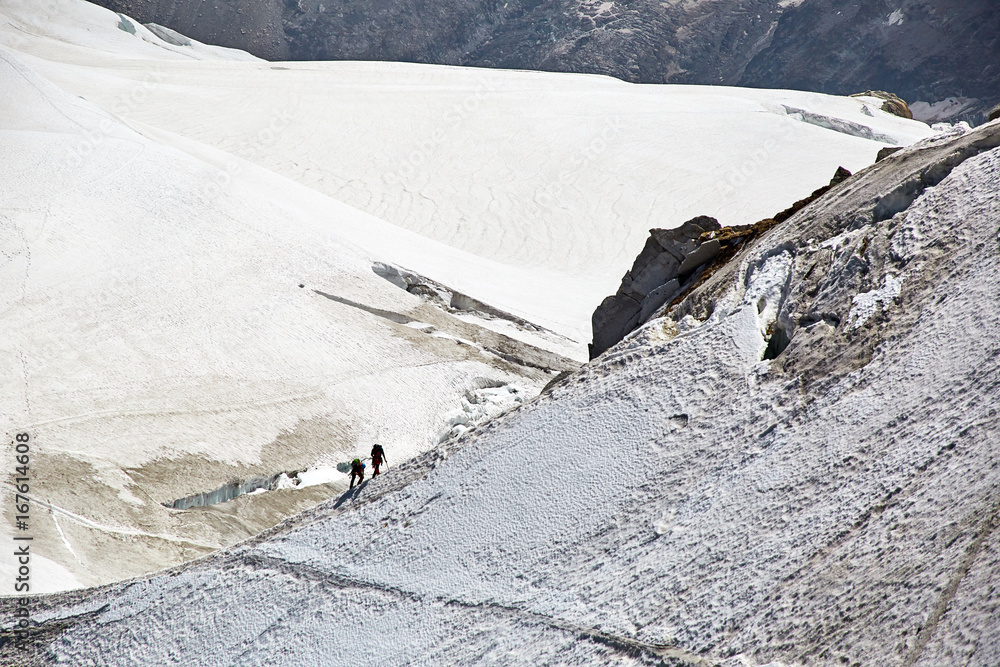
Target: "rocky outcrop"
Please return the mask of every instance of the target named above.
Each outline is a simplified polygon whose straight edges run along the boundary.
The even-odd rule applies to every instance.
[[[913,115],[906,102],[893,93],[882,91],[875,91],[869,90],[862,93],[854,93],[851,97],[874,97],[883,100],[880,110],[908,119],[912,119]]]
[[[692,219],[675,229],[652,229],[643,249],[637,257],[631,269],[627,271],[616,294],[606,298],[596,310],[592,318],[593,340],[590,346],[590,355],[593,359],[621,340],[679,292],[696,270],[719,253],[721,246],[717,240],[700,240],[705,233],[721,229],[716,218],[701,216]]]
[[[988,120],[991,121],[995,120],[1000,117],[1000,104],[995,105],[990,111],[988,115]]]
[[[772,217],[753,224],[721,228],[717,220],[707,216],[699,216],[674,229],[652,229],[643,249],[637,257],[631,269],[627,271],[616,294],[605,298],[592,315],[593,341],[589,347],[592,360],[620,341],[648,320],[665,305],[678,300],[708,277],[716,267],[729,261],[743,244],[760,236],[772,227],[785,221],[805,206],[824,194],[833,186],[849,178],[852,173],[839,166],[830,183]]]
[[[883,148],[879,150],[876,156],[876,163],[903,149],[903,147],[899,146],[889,146]]]
[[[962,236],[951,230],[946,241],[924,242],[921,236],[901,225],[914,203],[951,174],[961,163],[1000,147],[1000,130],[994,127],[962,134],[959,128],[950,137],[928,140],[919,150],[907,149],[880,161],[833,193],[814,202],[765,241],[770,248],[786,243],[797,253],[798,272],[792,279],[798,285],[788,294],[772,324],[772,333],[780,331],[788,350],[775,364],[804,384],[828,379],[833,368],[845,373],[869,363],[876,348],[885,341],[883,328],[872,327],[870,341],[858,341],[860,325],[887,311],[889,303],[895,303],[901,283],[915,281],[910,274],[915,264],[931,264],[948,255],[945,247],[960,243],[950,235]],[[716,309],[719,295],[729,289],[739,262],[732,262],[712,273],[698,293],[666,315],[676,321],[691,313],[697,319]],[[893,311],[893,329],[909,326],[922,315],[919,308],[905,307]],[[995,210],[993,220],[978,223],[987,224],[996,238]],[[927,270],[925,281],[934,282],[935,271]],[[955,215],[953,224],[960,229],[962,216]],[[916,247],[923,248],[928,256],[914,255]],[[904,290],[903,305],[909,303]]]

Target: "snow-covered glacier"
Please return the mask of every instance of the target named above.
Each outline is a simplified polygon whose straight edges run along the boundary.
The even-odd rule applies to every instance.
[[[27,428],[34,435],[34,563],[39,592],[113,582],[174,565],[154,575],[31,600],[36,663],[42,664],[289,664],[898,664],[994,664],[996,553],[998,318],[998,126],[943,133],[866,108],[863,101],[789,92],[630,85],[597,77],[364,63],[268,63],[206,45],[175,45],[123,17],[70,0],[8,2],[0,7],[0,75],[8,101],[0,115],[3,268],[2,414],[7,432]],[[670,227],[705,213],[733,226],[765,218],[824,184],[841,164],[857,173],[752,243],[616,346],[581,368],[591,311],[616,285],[653,226]],[[177,510],[163,504],[252,476],[326,470],[377,441],[387,445],[390,472],[347,494],[343,482],[251,494],[206,509]],[[884,143],[857,135],[857,124],[909,147],[867,168]],[[777,330],[787,337],[774,359],[761,359]],[[787,108],[843,122],[808,123]],[[23,659],[10,643],[0,646],[5,661]]]
[[[251,541],[148,578],[43,598],[37,602],[38,664],[203,664],[206,654],[217,664],[369,664],[994,665],[1000,640],[993,590],[998,579],[998,393],[1000,389],[1000,203],[1000,122],[922,142],[854,175],[749,246],[676,305],[535,401],[389,472],[385,478],[307,511]],[[858,296],[883,288],[886,274],[907,276],[861,324],[848,318]],[[775,359],[761,360],[769,322],[783,321],[791,341]],[[883,198],[911,187],[912,203],[888,219],[873,215]],[[675,318],[691,318],[680,333]]]

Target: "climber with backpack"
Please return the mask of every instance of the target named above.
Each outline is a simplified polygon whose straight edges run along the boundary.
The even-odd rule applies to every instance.
[[[360,459],[356,458],[351,462],[351,471],[350,473],[351,479],[349,488],[353,488],[355,484],[355,478],[357,478],[359,487],[364,480],[364,472],[365,464]]]
[[[372,477],[376,476],[380,474],[379,467],[386,462],[385,454],[382,446],[376,443],[371,450],[371,459],[373,467],[373,472]]]

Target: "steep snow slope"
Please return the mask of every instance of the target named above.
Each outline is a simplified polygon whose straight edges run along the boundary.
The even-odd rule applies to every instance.
[[[41,573],[37,582],[42,591],[102,582],[153,570],[248,536],[332,493],[330,489],[282,493],[263,502],[245,498],[238,516],[228,509],[194,514],[170,511],[160,505],[240,479],[332,463],[366,452],[374,440],[385,444],[395,463],[438,442],[470,391],[516,384],[531,396],[555,373],[576,364],[452,317],[375,275],[370,257],[342,240],[341,227],[368,227],[388,234],[386,223],[248,165],[222,192],[207,193],[203,184],[215,173],[212,165],[136,133],[117,119],[41,79],[6,49],[0,51],[0,84],[5,96],[0,133],[4,162],[0,203],[4,337],[0,343],[0,409],[5,433],[27,428],[35,438],[31,475],[36,505],[31,525],[39,558],[59,563],[58,573]],[[396,244],[429,245],[403,230],[395,230]],[[8,590],[15,562],[0,559]],[[13,531],[13,514],[2,530]]]
[[[38,664],[202,664],[209,654],[215,664],[422,664],[921,665],[996,665],[1000,634],[994,590],[1000,578],[1000,460],[995,445],[1000,437],[1000,236],[1000,122],[969,133],[940,137],[896,154],[844,182],[739,254],[685,300],[541,398],[457,443],[448,444],[393,471],[384,479],[310,511],[254,541],[148,579],[46,598],[33,606]],[[774,361],[760,360],[775,325],[786,327],[792,341]]]
[[[279,66],[148,30],[126,18],[74,0],[0,2],[0,134],[5,168],[0,175],[2,235],[0,404],[5,433],[28,428],[35,438],[32,475],[38,591],[94,584],[150,572],[245,538],[343,488],[344,483],[244,497],[205,509],[180,512],[160,505],[205,494],[216,497],[306,468],[319,468],[298,479],[321,480],[336,462],[367,451],[374,439],[386,445],[394,464],[537,392],[556,373],[577,365],[559,354],[583,356],[591,310],[614,285],[651,225],[671,225],[704,206],[725,222],[744,222],[774,211],[828,179],[837,164],[858,168],[886,141],[905,143],[931,133],[927,127],[866,110],[863,101],[781,92],[631,86],[601,78],[358,63]],[[376,275],[401,277],[379,263],[401,266],[428,276],[413,291],[456,289],[450,314]],[[387,164],[397,176],[419,162],[414,183],[387,178]],[[0,559],[0,579],[10,584],[13,561]],[[513,320],[491,319],[471,311],[513,312]],[[459,104],[461,122],[446,113]]]

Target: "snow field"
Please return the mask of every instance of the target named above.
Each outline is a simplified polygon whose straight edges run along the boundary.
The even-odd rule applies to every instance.
[[[869,163],[882,144],[797,119],[786,107],[862,125],[905,144],[931,134],[927,126],[864,110],[861,101],[791,92],[631,85],[599,77],[376,63],[268,63],[204,45],[176,46],[125,18],[76,0],[6,1],[0,9],[0,143],[6,162],[0,181],[0,300],[6,337],[0,341],[0,406],[6,430],[30,428],[38,445],[38,499],[49,512],[37,525],[38,553],[68,574],[43,581],[41,591],[102,583],[183,562],[253,534],[337,492],[323,485],[249,496],[196,512],[168,511],[160,504],[256,476],[328,467],[383,442],[391,461],[401,462],[535,392],[555,374],[504,361],[488,350],[497,340],[484,325],[551,350],[584,358],[591,311],[616,285],[652,226],[673,226],[696,214],[712,214],[728,225],[768,216],[828,181],[838,164],[854,170]],[[464,313],[454,319],[374,274],[376,261],[404,267],[566,338],[538,334]],[[746,306],[743,357],[754,357],[771,313]],[[597,451],[580,470],[596,493],[613,462]],[[475,392],[502,385],[520,390],[466,401]],[[521,482],[525,513],[544,499]],[[618,510],[608,510],[578,524],[589,530]],[[566,426],[582,440],[593,437],[582,421]],[[559,476],[558,496],[582,481]],[[562,518],[576,526],[572,507]]]
[[[2,138],[9,170],[4,175],[3,273],[6,338],[0,346],[4,370],[0,383],[6,431],[30,428],[40,449],[35,482],[53,505],[69,511],[59,519],[39,517],[39,555],[70,569],[79,583],[91,584],[175,562],[191,544],[197,553],[224,544],[249,527],[227,517],[225,527],[207,530],[199,521],[164,510],[159,503],[215,488],[232,479],[335,462],[378,439],[400,461],[431,445],[465,392],[489,383],[517,383],[537,392],[547,374],[531,369],[526,373],[478,350],[433,338],[319,294],[339,295],[347,301],[402,314],[424,303],[373,274],[370,259],[338,237],[329,221],[340,216],[368,217],[343,205],[307,215],[277,192],[260,187],[249,170],[207,201],[202,187],[212,168],[188,154],[148,139],[100,110],[40,79],[7,50],[1,57],[3,87],[17,104],[4,112]],[[79,135],[91,138],[86,156],[73,153]],[[40,579],[42,591],[64,586],[63,579]]]
[[[767,665],[842,664],[842,657],[864,663],[942,665],[958,658],[975,665],[991,665],[997,533],[988,529],[996,512],[995,400],[999,377],[996,228],[1000,154],[995,150],[967,160],[887,226],[870,225],[849,242],[791,243],[809,221],[800,217],[735,269],[736,281],[710,317],[671,339],[656,336],[652,326],[541,399],[484,428],[459,448],[444,448],[386,476],[392,490],[367,487],[348,500],[307,512],[295,526],[181,572],[118,586],[45,613],[43,620],[96,612],[63,634],[51,650],[60,660],[126,664],[132,655],[152,655],[191,665],[210,651],[228,665],[283,659],[292,650],[298,664],[624,664],[661,655],[668,645],[680,664]],[[761,361],[761,327],[794,296],[818,255],[837,267],[816,284],[842,284],[864,236],[880,248],[885,234],[911,275],[883,321],[874,315],[854,330],[882,340],[870,362],[860,368],[838,367],[812,389]],[[954,598],[923,644],[914,643],[952,581]],[[870,291],[863,283],[838,294],[845,322],[856,295]],[[184,621],[184,643],[174,645],[179,615]],[[879,286],[882,274],[873,263],[869,283]]]
[[[120,117],[225,151],[220,181],[227,180],[226,164],[239,157],[444,246],[390,244],[399,231],[372,233],[342,225],[339,232],[374,255],[395,257],[396,263],[576,340],[582,347],[590,338],[590,316],[601,299],[613,291],[652,227],[673,227],[696,215],[713,215],[724,225],[749,223],[767,217],[827,182],[839,164],[853,171],[871,163],[882,144],[794,119],[786,106],[861,126],[903,145],[932,134],[925,125],[866,108],[863,100],[794,92],[694,86],[636,86],[605,77],[386,63],[274,63],[180,59],[135,37],[119,61],[93,55],[66,28],[65,42],[33,41],[23,47],[40,73],[103,108],[119,107]],[[461,262],[449,248],[469,253]],[[160,142],[178,141],[160,133]]]

